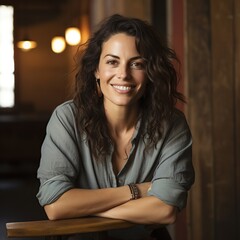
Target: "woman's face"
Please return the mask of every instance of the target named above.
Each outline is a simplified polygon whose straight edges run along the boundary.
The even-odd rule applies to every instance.
[[[145,67],[145,63],[138,52],[136,48],[135,41],[135,37],[129,36],[123,33],[119,33],[110,37],[107,41],[103,43],[98,68],[95,74],[95,78],[100,79],[100,84],[101,90],[103,94],[104,100],[104,105],[107,106],[114,104],[120,106],[129,106],[133,104],[137,104],[139,100],[143,94],[145,90],[146,82]]]

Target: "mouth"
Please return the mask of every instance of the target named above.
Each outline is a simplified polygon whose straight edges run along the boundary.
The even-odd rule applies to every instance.
[[[119,92],[121,92],[125,93],[130,91],[134,89],[136,87],[132,85],[123,85],[111,84],[112,87]]]

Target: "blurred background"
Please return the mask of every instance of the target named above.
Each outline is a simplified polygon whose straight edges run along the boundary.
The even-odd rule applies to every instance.
[[[192,132],[194,144],[193,151],[193,159],[196,172],[196,181],[190,192],[187,208],[181,212],[176,223],[169,227],[173,240],[205,240],[240,239],[240,89],[240,1],[232,0],[102,0],[0,0],[0,239],[6,239],[5,222],[25,221],[47,219],[35,196],[38,190],[36,175],[40,157],[40,150],[48,120],[54,108],[61,103],[72,98],[75,72],[75,56],[79,44],[86,42],[98,23],[107,16],[116,13],[149,21],[176,52],[181,62],[179,90],[185,94],[188,102],[185,106],[178,104],[178,108],[185,112]],[[66,33],[69,29],[74,30],[72,39]]]

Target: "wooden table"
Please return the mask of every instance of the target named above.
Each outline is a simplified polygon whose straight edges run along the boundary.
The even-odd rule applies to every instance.
[[[53,221],[47,220],[38,221],[18,222],[6,223],[7,235],[9,239],[13,237],[17,238],[30,237],[60,237],[66,235],[76,234],[80,233],[99,232],[101,233],[105,231],[115,229],[126,228],[136,225],[126,221],[114,219],[97,217],[87,217],[83,218],[60,220]]]

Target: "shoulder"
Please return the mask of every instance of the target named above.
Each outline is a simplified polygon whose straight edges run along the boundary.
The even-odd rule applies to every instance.
[[[174,109],[174,111],[171,117],[169,122],[171,126],[172,125],[179,125],[183,127],[186,126],[184,127],[188,126],[188,124],[184,113],[181,111],[177,109]]]
[[[74,100],[71,100],[67,101],[59,105],[55,108],[54,112],[60,114],[72,113],[75,114],[76,112],[76,107],[73,101]]]
[[[169,135],[183,134],[183,132],[186,137],[191,137],[191,134],[189,126],[186,118],[184,114],[184,113],[177,109],[175,109],[171,117],[168,121],[166,121],[164,125],[165,127],[165,134],[167,135],[171,134]]]
[[[75,117],[77,110],[77,109],[73,101],[74,100],[71,100],[67,101],[63,103],[56,107],[54,111],[53,110],[53,115],[57,115],[58,117],[67,118],[65,119],[71,118],[75,118]]]
[[[57,106],[54,110],[50,119],[49,123],[50,125],[55,124],[67,125],[71,126],[75,125],[75,118],[77,110],[76,106],[75,105],[72,100],[69,100]]]

